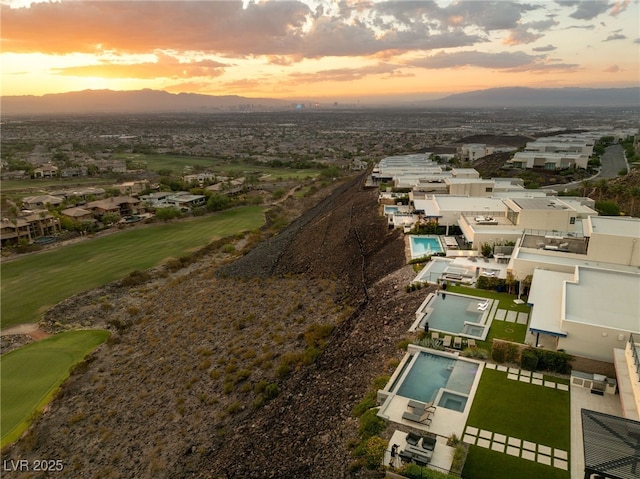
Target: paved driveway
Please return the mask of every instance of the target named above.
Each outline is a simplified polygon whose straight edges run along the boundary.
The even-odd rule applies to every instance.
[[[600,173],[597,175],[596,179],[606,179],[615,178],[620,170],[627,167],[624,151],[623,147],[619,144],[615,144],[606,148],[605,152],[601,157],[601,162],[602,164]]]

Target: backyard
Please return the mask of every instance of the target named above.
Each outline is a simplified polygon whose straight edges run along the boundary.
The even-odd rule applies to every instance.
[[[58,334],[7,353],[0,357],[1,392],[0,407],[2,414],[0,419],[1,441],[2,446],[16,440],[27,426],[35,411],[43,407],[55,393],[59,385],[65,380],[73,366],[108,338],[109,332],[102,330],[93,330],[89,331],[71,331]]]
[[[491,343],[493,339],[501,339],[524,344],[527,330],[527,325],[504,321],[498,321],[494,320],[491,325],[486,341],[476,341],[478,347],[491,351]],[[499,302],[498,308],[508,311],[522,312],[529,313],[531,308],[526,303],[520,304],[514,303],[515,295],[474,288],[458,286],[448,286],[447,291],[466,295],[492,299]]]
[[[506,372],[485,368],[482,375],[466,425],[509,437],[549,447],[553,450],[570,451],[570,396],[569,391],[508,379]],[[548,478],[569,479],[569,472],[563,469],[546,465],[524,458],[524,446],[520,457],[494,451],[474,444],[471,449],[465,465],[466,477],[477,479],[509,479],[515,477],[522,479],[543,477]],[[566,385],[569,381],[552,377],[544,377],[544,380]]]
[[[165,259],[184,255],[217,239],[260,227],[264,222],[263,208],[254,206],[238,208],[191,220],[162,224],[156,224],[129,230],[66,246],[50,251],[28,256],[3,264],[1,272],[1,327],[6,328],[23,323],[38,322],[44,310],[69,296],[122,278],[134,270],[143,270],[155,266]]]

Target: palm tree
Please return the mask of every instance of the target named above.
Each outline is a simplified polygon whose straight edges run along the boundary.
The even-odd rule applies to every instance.
[[[583,197],[587,197],[588,195],[588,191],[591,187],[591,182],[588,180],[584,180],[581,182],[582,190],[582,195]]]
[[[635,210],[635,200],[640,197],[640,187],[635,186],[631,186],[633,187],[628,188],[627,193],[630,199],[630,203],[629,214],[630,216],[634,216]]]
[[[619,204],[619,199],[621,194],[623,194],[625,189],[623,185],[616,183],[611,186],[610,190],[611,192],[614,196],[614,201]]]
[[[600,202],[603,198],[603,195],[606,194],[609,185],[607,180],[605,179],[600,179],[597,183],[596,188],[597,186],[598,194],[598,198]]]

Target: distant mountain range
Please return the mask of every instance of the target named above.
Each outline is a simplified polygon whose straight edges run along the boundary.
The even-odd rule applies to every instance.
[[[6,96],[0,97],[1,112],[3,116],[87,113],[148,113],[237,111],[280,110],[289,108],[297,102],[267,98],[251,98],[239,96],[216,96],[186,93],[173,94],[163,91],[146,89],[134,91],[89,90],[40,96]],[[441,99],[403,103],[408,107],[443,108],[470,108],[601,107],[640,107],[640,87],[608,89],[570,88],[546,89],[537,89],[520,87],[510,87],[475,91],[451,95]]]
[[[640,107],[640,87],[603,89],[599,88],[573,88],[539,89],[520,87],[504,87],[462,93],[448,96],[444,98],[414,103],[413,106],[460,108],[509,108],[524,107],[528,108],[541,107]]]
[[[157,90],[146,89],[134,91],[88,90],[39,96],[0,96],[1,115],[32,115],[90,113],[150,113],[235,111],[284,109],[291,103],[282,100],[266,98],[249,98],[238,96],[216,96],[186,93],[174,94]]]

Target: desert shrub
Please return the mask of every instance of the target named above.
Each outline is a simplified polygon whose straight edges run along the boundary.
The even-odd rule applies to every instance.
[[[223,246],[222,250],[223,252],[228,254],[232,254],[236,253],[236,249],[234,245],[232,244],[227,244]]]
[[[506,362],[517,362],[519,354],[519,350],[517,346],[515,344],[507,343],[506,345],[505,358]]]
[[[457,476],[452,476],[448,474],[432,469],[428,467],[422,467],[412,463],[404,466],[397,471],[397,472],[406,477],[412,479],[446,479],[450,477],[459,477]]]
[[[522,351],[521,358],[521,368],[533,371],[537,370],[544,371],[551,371],[563,374],[568,374],[571,369],[572,356],[562,351],[551,351],[533,348],[529,348]]]
[[[234,414],[238,412],[242,409],[242,407],[239,401],[235,401],[235,402],[231,404],[227,407],[225,411],[229,414]]]
[[[482,275],[477,278],[476,284],[476,288],[481,289],[487,290],[504,291],[506,288],[506,283],[505,279],[498,278],[494,277],[487,277]]]
[[[466,357],[478,359],[486,359],[490,356],[487,350],[482,348],[466,348],[461,352],[461,356]]]
[[[504,363],[506,359],[506,344],[501,342],[495,343],[494,341],[492,349],[491,354],[493,360],[499,363]]]
[[[142,271],[134,270],[128,275],[123,279],[121,281],[121,285],[126,287],[130,287],[142,284],[150,280],[152,276],[146,271]]]
[[[374,436],[369,438],[366,443],[365,464],[368,469],[373,470],[377,469],[381,467],[388,442],[378,436]]]
[[[533,348],[529,348],[522,351],[521,356],[521,360],[520,364],[521,368],[527,370],[532,371],[536,371],[538,366],[538,356]]]
[[[462,472],[466,459],[468,452],[468,446],[461,442],[460,442],[455,445],[454,453],[453,454],[452,463],[450,471],[457,476]]]
[[[360,423],[358,431],[363,440],[365,440],[371,437],[379,434],[385,429],[386,425],[385,421],[377,416],[377,409],[370,409],[360,416]]]
[[[291,367],[285,364],[281,364],[276,370],[276,376],[280,379],[284,379],[290,375],[292,371]]]

